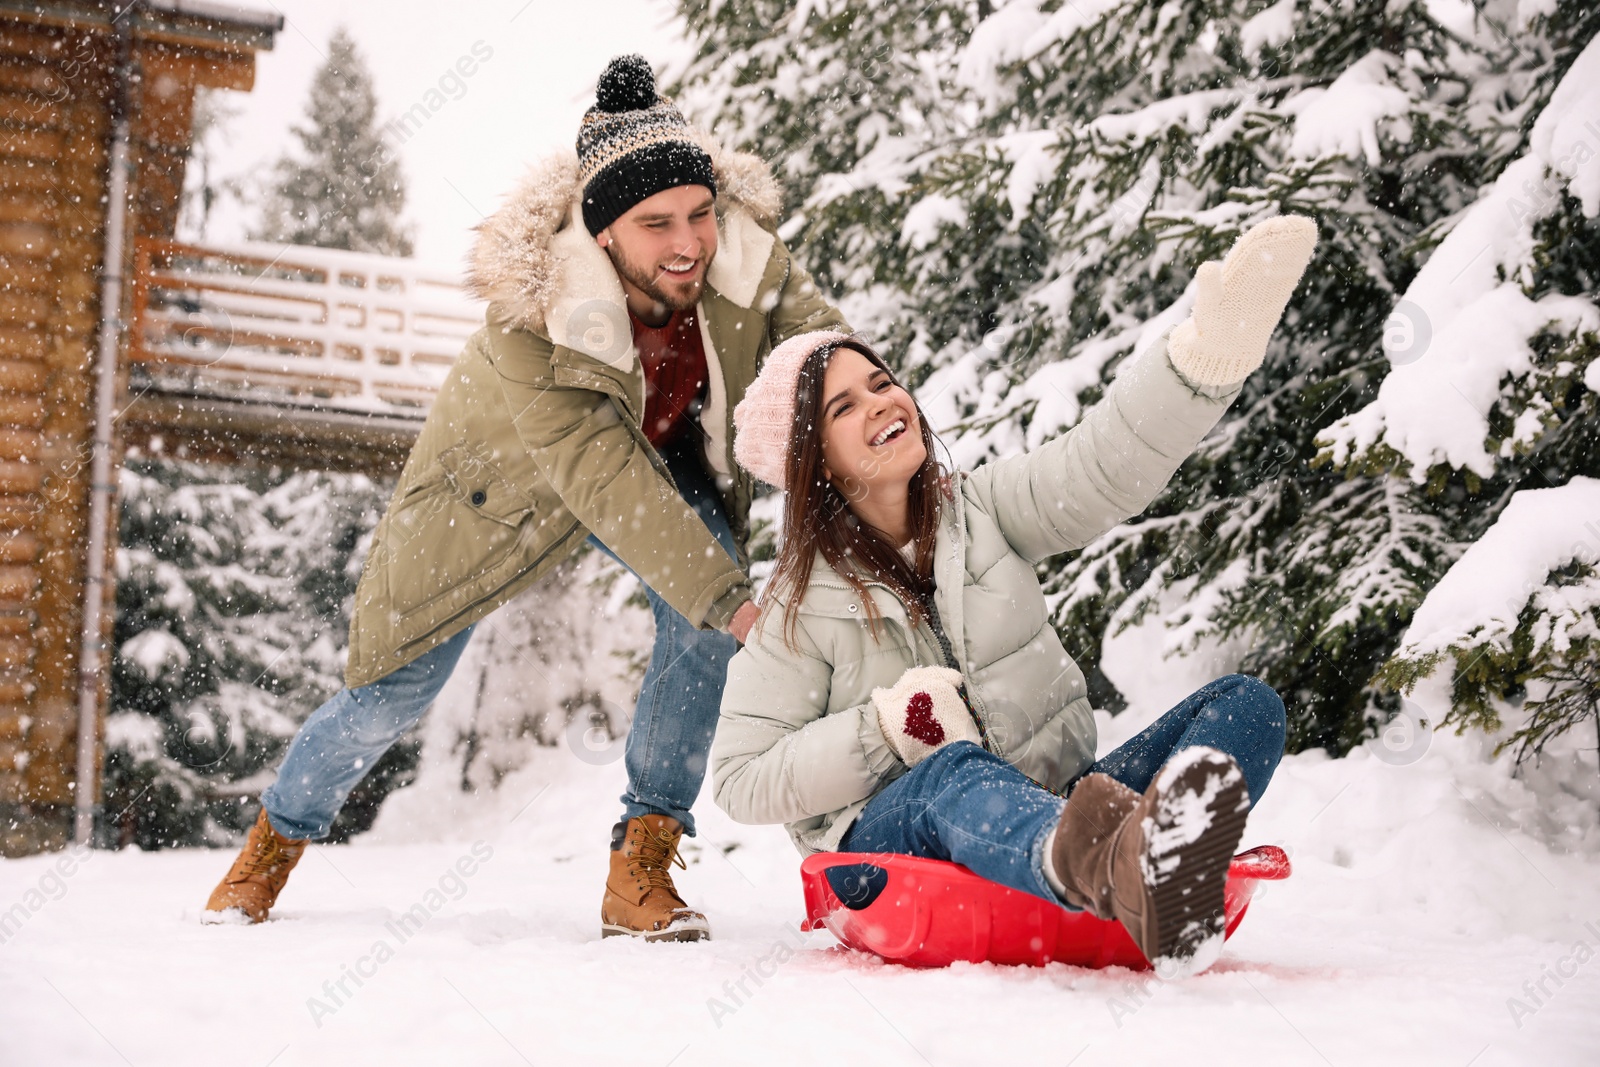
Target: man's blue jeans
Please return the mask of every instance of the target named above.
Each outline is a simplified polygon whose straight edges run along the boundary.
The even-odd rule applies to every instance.
[[[376,764],[380,757],[422,717],[450,676],[474,629],[470,626],[408,664],[364,687],[340,690],[310,716],[295,735],[275,783],[262,792],[262,804],[274,829],[286,837],[324,839],[351,790]]]
[[[989,880],[1060,903],[1043,875],[1044,842],[1057,823],[1065,802],[995,755],[970,742],[958,742],[939,749],[872,798],[845,836],[839,851],[900,853],[958,862]],[[1141,733],[1096,762],[1086,773],[1103,772],[1142,794],[1171,755],[1187,747],[1208,746],[1234,756],[1245,776],[1252,805],[1260,799],[1284,751],[1286,721],[1283,702],[1272,688],[1250,676],[1230,675],[1200,688]]]
[[[696,827],[690,811],[704,780],[730,661],[739,648],[736,639],[724,632],[698,629],[646,585],[643,586],[655,621],[655,640],[624,751],[629,790],[621,796],[625,819],[653,813],[674,817],[692,837]],[[703,466],[691,436],[660,449],[681,494],[730,556],[738,557],[720,494]],[[588,542],[622,563],[605,545],[591,535]]]
[[[296,734],[275,783],[261,794],[271,824],[281,834],[294,838],[324,838],[351,790],[386,751],[420,719],[448,679],[470,639],[471,626],[405,666],[364,687],[342,690],[314,712]],[[704,780],[728,665],[738,645],[728,633],[698,630],[646,586],[656,625],[655,642],[626,744],[625,761],[629,782],[623,801],[625,818],[650,813],[669,815],[695,833],[690,809]],[[737,553],[720,498],[689,437],[682,446],[661,450],[682,495],[732,557]],[[590,543],[613,555],[592,536]]]

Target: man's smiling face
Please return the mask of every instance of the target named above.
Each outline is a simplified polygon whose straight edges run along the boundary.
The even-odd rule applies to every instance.
[[[643,200],[597,235],[597,242],[606,250],[626,289],[630,307],[638,314],[652,304],[667,312],[692,308],[701,297],[706,273],[718,247],[713,193],[702,185],[686,185],[664,190]]]

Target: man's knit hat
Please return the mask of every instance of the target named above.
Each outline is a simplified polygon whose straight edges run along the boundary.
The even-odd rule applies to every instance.
[[[583,218],[588,231],[594,236],[643,200],[659,192],[682,185],[703,185],[716,195],[716,184],[710,155],[692,137],[684,116],[670,101],[657,95],[653,71],[643,57],[635,54],[613,58],[599,78],[596,104],[585,113],[576,143],[583,194]]]
[[[781,343],[767,358],[761,370],[734,411],[735,432],[734,451],[736,461],[754,476],[781,490],[786,488],[789,440],[797,403],[800,372],[809,358],[821,347],[835,347],[851,339],[849,335],[832,331],[815,331],[797,335]]]

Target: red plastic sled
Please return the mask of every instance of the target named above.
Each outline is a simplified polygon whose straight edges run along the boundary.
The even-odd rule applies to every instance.
[[[898,854],[828,852],[807,857],[801,867],[807,917],[801,929],[826,928],[845,945],[910,967],[942,967],[960,961],[1039,966],[1052,962],[1095,968],[1115,966],[1147,970],[1150,966],[1120,922],[1101,920],[1086,912],[1072,912],[1037,897],[985,880],[959,864]],[[1287,879],[1291,872],[1287,853],[1275,846],[1261,846],[1233,857],[1225,890],[1226,935],[1230,937],[1244,916],[1258,881]]]

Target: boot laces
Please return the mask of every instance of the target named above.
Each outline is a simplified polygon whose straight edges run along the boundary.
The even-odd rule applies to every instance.
[[[641,828],[641,841],[634,860],[647,886],[664,888],[676,895],[670,871],[672,865],[686,870],[687,864],[677,852],[675,835],[665,830],[653,832],[646,828]]]
[[[297,853],[290,842],[281,839],[277,833],[268,827],[258,840],[253,854],[245,860],[243,873],[247,876],[257,876],[270,877],[296,857]]]

